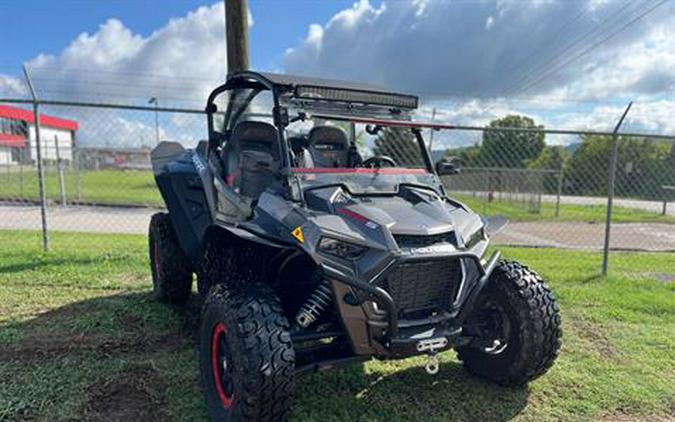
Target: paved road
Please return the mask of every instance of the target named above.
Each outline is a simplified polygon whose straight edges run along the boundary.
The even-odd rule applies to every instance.
[[[88,207],[84,206],[68,207],[53,206],[48,209],[48,230],[83,232],[114,233],[128,233],[132,234],[147,233],[150,216],[157,211],[156,209],[140,208],[106,207]],[[28,229],[41,230],[41,225],[40,207],[36,206],[26,206],[0,205],[0,229]]]
[[[614,206],[618,207],[635,209],[648,211],[660,214],[662,213],[663,205],[663,201],[655,201],[631,199],[619,198],[614,198]],[[561,204],[578,205],[598,205],[605,206],[607,203],[607,198],[601,197],[579,196],[573,196],[561,195],[560,200]],[[461,191],[462,194],[471,196],[476,195],[483,197],[487,196],[487,192],[483,191]],[[556,195],[541,195],[542,202],[555,203],[557,199]],[[667,215],[671,216],[675,216],[675,201],[670,201],[667,206]],[[510,193],[504,193],[506,197]],[[520,194],[523,195],[530,195],[528,194]]]
[[[598,224],[567,222],[526,222],[522,223],[509,223],[505,229],[494,238],[495,243],[500,244],[594,250],[601,250],[604,239],[604,225]],[[88,207],[80,206],[62,208],[55,206],[49,208],[48,221],[50,230],[86,232],[146,234],[149,220],[156,209],[138,208]],[[611,248],[630,250],[634,249],[654,251],[675,251],[675,224],[651,223],[632,223],[628,224],[613,224]],[[40,209],[36,206],[18,206],[0,205],[0,229],[40,229]]]
[[[512,245],[533,246],[544,246],[573,249],[602,250],[604,243],[605,224],[578,223],[574,222],[529,222],[525,223],[510,223],[505,230],[495,237],[495,243]],[[675,224],[653,223],[618,223],[612,225],[610,248],[618,250],[675,251]]]
[[[663,202],[659,201],[648,201],[640,199],[636,199],[614,198],[614,207],[629,208],[653,212],[660,215],[663,211]],[[572,196],[562,195],[559,202],[564,205],[607,205],[607,198],[595,196]],[[558,198],[554,195],[541,195],[542,202],[555,203]],[[666,213],[675,217],[675,202],[669,202],[666,208]],[[477,192],[478,195],[486,196],[486,192]],[[467,195],[472,195],[476,192],[463,192]]]
[[[637,209],[648,211],[660,214],[662,213],[663,205],[663,201],[653,201],[632,199],[616,198],[614,200],[614,205],[619,207]],[[601,205],[605,206],[607,203],[607,198],[597,197],[571,196],[562,195],[560,200],[562,204],[595,205]],[[556,203],[556,195],[542,195],[542,202]],[[667,215],[671,216],[675,216],[675,203],[669,201],[667,208]]]

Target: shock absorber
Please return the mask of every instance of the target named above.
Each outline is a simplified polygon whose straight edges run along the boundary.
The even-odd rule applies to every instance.
[[[320,315],[331,302],[332,298],[332,292],[328,280],[320,280],[318,287],[315,290],[302,305],[296,317],[296,321],[301,327],[305,328],[317,320]]]

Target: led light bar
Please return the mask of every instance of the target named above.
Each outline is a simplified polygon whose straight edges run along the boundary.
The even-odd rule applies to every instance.
[[[295,97],[301,99],[329,101],[378,105],[406,109],[414,109],[418,107],[418,97],[412,95],[408,95],[344,89],[302,85],[295,88]]]

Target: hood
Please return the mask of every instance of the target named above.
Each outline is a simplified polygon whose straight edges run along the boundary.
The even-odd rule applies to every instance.
[[[407,186],[402,186],[396,195],[351,196],[339,187],[330,187],[310,191],[307,196],[307,205],[312,210],[339,216],[352,227],[357,226],[380,225],[385,227],[394,235],[428,236],[455,231],[461,236],[467,230],[475,230],[474,226],[481,224],[479,217],[458,204],[454,204],[444,199],[432,190]]]

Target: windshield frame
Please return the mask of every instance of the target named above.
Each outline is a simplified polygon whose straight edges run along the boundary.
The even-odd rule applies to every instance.
[[[423,167],[381,167],[377,168],[361,167],[291,167],[290,172],[300,190],[304,192],[331,186],[341,186],[354,195],[376,196],[381,195],[387,196],[396,195],[401,185],[413,185],[424,186],[442,195],[445,193],[437,173],[430,153],[423,138],[422,131],[418,128],[412,126],[408,128],[415,138],[422,162]],[[339,175],[343,178],[355,175],[354,179],[360,178],[366,174],[390,176],[421,175],[430,176],[431,184],[406,180],[392,183],[392,189],[382,191],[354,188],[363,182],[355,183],[351,188],[347,182],[328,181],[324,184],[308,184],[304,177],[311,174],[324,175],[328,174]],[[341,115],[321,114],[310,114],[303,111],[298,115],[303,117],[302,120],[310,120],[314,118],[330,121],[341,121],[351,123],[362,123],[375,122],[379,124],[367,129],[374,135],[388,127],[392,127],[396,125],[389,125],[387,120],[362,118]],[[350,139],[350,144],[354,145],[354,139]]]

